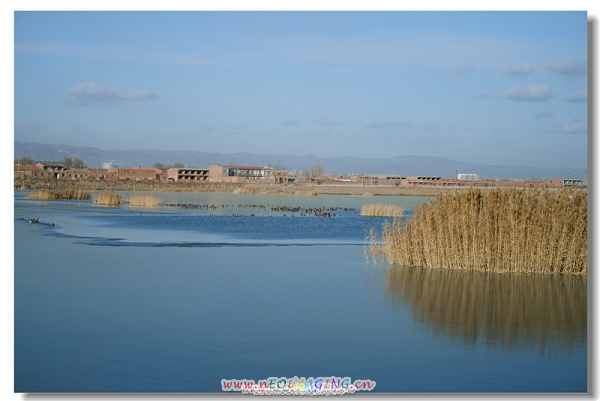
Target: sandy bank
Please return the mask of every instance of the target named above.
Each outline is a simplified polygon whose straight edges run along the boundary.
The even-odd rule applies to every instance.
[[[60,181],[56,180],[50,181],[30,181],[18,181],[14,183],[14,189],[49,189],[72,188],[96,191],[106,190],[129,191],[182,192],[233,192],[243,194],[254,194],[291,195],[305,196],[318,195],[386,196],[435,196],[441,193],[454,190],[449,189],[377,186],[351,186],[341,185],[337,186],[319,185],[309,186],[295,185],[208,183],[157,182],[145,181],[136,182],[128,181]]]

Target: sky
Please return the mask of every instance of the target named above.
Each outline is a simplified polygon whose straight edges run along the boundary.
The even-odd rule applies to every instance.
[[[545,12],[321,11],[298,12],[254,11],[83,11],[14,11],[14,140],[114,149],[196,150],[206,152],[338,156],[382,158],[410,155],[437,156],[465,162],[555,168],[587,168],[587,40],[588,18],[586,11]]]

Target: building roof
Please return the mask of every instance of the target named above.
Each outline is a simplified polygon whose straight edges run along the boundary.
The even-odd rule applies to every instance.
[[[250,170],[250,169],[255,170],[259,169],[272,170],[272,168],[271,167],[263,166],[252,166],[234,165],[220,165],[225,168],[239,169],[243,169]]]
[[[36,164],[29,164],[23,165],[19,164],[15,164],[14,167],[14,171],[34,171],[32,170],[38,171],[42,170],[41,166],[40,166]]]
[[[210,169],[206,168],[199,168],[193,167],[195,168],[185,167],[171,167],[166,170],[166,171],[171,170],[176,170],[181,171],[179,170],[202,171],[207,171]]]

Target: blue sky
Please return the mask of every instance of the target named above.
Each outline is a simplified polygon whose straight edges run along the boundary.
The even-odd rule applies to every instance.
[[[466,162],[564,168],[586,168],[587,156],[587,12],[121,12],[39,12],[23,11],[14,13],[14,140],[116,149],[156,149],[296,155],[382,157],[410,155],[439,156]]]

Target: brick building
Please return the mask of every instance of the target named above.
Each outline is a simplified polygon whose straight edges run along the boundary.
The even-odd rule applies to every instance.
[[[207,181],[209,177],[209,169],[202,169],[180,168],[168,168],[167,171],[167,180],[178,182],[179,181]]]

